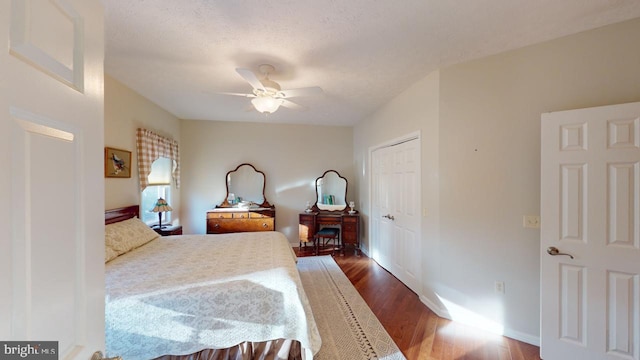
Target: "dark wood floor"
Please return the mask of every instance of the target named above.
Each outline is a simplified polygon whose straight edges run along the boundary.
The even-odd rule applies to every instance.
[[[538,347],[508,338],[492,334],[438,317],[419,300],[418,296],[374,261],[363,255],[359,257],[353,255],[353,251],[348,251],[344,256],[334,256],[335,260],[367,303],[408,360],[540,360]],[[301,251],[295,247],[298,256],[312,256],[312,251]]]

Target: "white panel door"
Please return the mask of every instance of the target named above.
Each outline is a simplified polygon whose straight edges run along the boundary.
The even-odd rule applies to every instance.
[[[640,359],[640,103],[617,105],[544,114],[542,118],[541,191],[541,357],[547,360],[579,359],[584,360],[607,359]]]
[[[102,161],[103,147],[103,72],[104,50],[103,8],[99,0],[0,0],[0,36],[7,45],[0,53],[0,166],[0,197],[3,201],[0,211],[0,287],[0,338],[7,341],[58,341],[60,359],[89,359],[94,351],[104,349],[104,186]]]
[[[373,177],[372,182],[372,231],[370,232],[372,236],[372,258],[383,267],[391,271],[395,252],[393,240],[393,227],[388,215],[391,211],[391,205],[392,193],[388,190],[391,186],[392,174],[392,162],[391,151],[387,148],[382,148],[373,152],[372,157],[372,173]]]
[[[419,293],[420,253],[420,186],[419,139],[404,142],[375,150],[372,155],[372,187],[374,191],[372,222],[379,224],[374,227],[377,249],[374,253],[374,259],[382,266],[393,274],[415,292]]]
[[[393,180],[391,185],[392,199],[391,203],[393,207],[391,213],[394,230],[394,238],[396,242],[395,250],[396,250],[393,267],[393,271],[410,289],[419,294],[418,286],[419,282],[417,278],[420,268],[420,244],[419,240],[420,228],[420,222],[419,209],[420,205],[419,162],[419,140],[415,139],[390,147],[393,155]]]

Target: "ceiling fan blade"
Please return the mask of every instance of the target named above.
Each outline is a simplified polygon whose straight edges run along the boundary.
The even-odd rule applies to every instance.
[[[282,102],[281,106],[286,107],[291,109],[300,110],[307,110],[308,108],[304,106],[298,104],[286,99],[282,99]]]
[[[244,79],[255,89],[265,91],[264,87],[260,81],[252,71],[248,69],[240,68],[236,68],[236,72]]]
[[[219,92],[215,94],[226,95],[236,96],[249,97],[255,97],[257,96],[253,94],[241,93],[223,92]]]
[[[311,87],[283,90],[279,92],[286,98],[309,96],[311,96],[320,95],[324,93],[322,89],[322,88],[315,86],[317,87]]]

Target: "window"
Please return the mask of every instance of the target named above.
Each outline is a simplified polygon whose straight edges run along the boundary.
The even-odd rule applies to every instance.
[[[148,181],[149,185],[141,192],[141,220],[150,225],[158,223],[158,214],[151,211],[159,198],[165,199],[171,206],[171,175],[176,165],[174,161],[165,157],[160,157],[151,164],[151,171],[148,177]],[[162,224],[171,222],[171,212],[162,212]]]

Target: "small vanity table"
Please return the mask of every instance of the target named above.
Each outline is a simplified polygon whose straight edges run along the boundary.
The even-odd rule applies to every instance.
[[[316,187],[317,199],[315,204],[309,210],[299,214],[299,236],[300,244],[305,243],[312,243],[316,249],[316,254],[318,245],[316,235],[319,230],[326,226],[339,226],[341,230],[340,249],[343,254],[346,245],[352,245],[355,249],[356,255],[358,255],[360,248],[360,217],[357,211],[350,211],[347,205],[346,199],[347,189],[347,180],[343,177],[333,170],[328,170],[320,177],[316,179]]]
[[[207,234],[216,234],[238,232],[275,231],[275,206],[269,204],[264,195],[265,175],[250,164],[240,164],[235,170],[228,172],[226,176],[227,194],[224,201],[214,209],[207,211]]]

